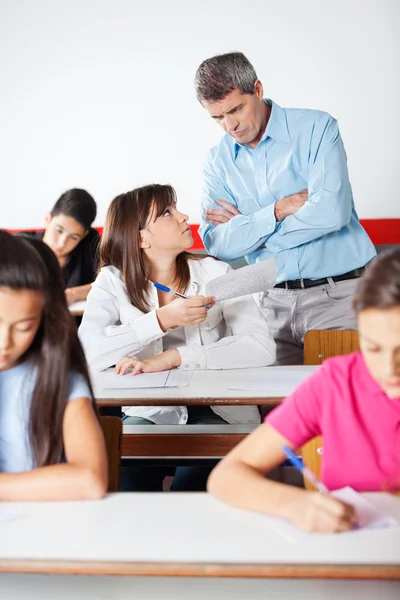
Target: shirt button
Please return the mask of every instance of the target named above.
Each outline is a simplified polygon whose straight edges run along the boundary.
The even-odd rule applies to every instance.
[[[202,365],[198,364],[197,363],[196,368],[200,368],[201,366]]]
[[[189,365],[185,365],[184,369],[185,367],[185,369],[189,369]]]
[[[209,327],[211,325],[209,324],[211,323],[207,322],[205,323],[206,327]]]

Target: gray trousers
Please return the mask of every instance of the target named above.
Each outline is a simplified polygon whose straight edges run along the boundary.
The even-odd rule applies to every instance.
[[[303,347],[305,334],[308,330],[319,329],[357,329],[355,317],[352,307],[352,302],[358,279],[353,279],[335,282],[329,278],[329,283],[305,289],[293,290],[274,288],[264,293],[260,300],[261,304],[260,308],[266,318],[271,332],[277,345],[277,354],[276,365],[296,365],[303,364]]]

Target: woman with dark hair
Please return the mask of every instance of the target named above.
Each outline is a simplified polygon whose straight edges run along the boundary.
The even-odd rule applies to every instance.
[[[216,303],[213,298],[204,296],[206,284],[211,280],[228,272],[230,266],[211,257],[190,254],[187,250],[194,244],[187,216],[177,210],[175,190],[169,185],[149,185],[118,196],[112,202],[108,210],[100,248],[101,271],[93,285],[79,332],[90,367],[99,370],[115,365],[120,375],[131,369],[133,375],[142,372],[160,371],[177,367],[187,370],[216,369],[230,369],[267,366],[275,361],[275,344],[253,298],[248,296]],[[126,424],[260,423],[260,417],[257,407],[214,406],[210,407],[125,407]],[[179,489],[204,489],[207,476],[197,479],[197,484],[180,483]],[[154,281],[190,298],[178,298],[171,293],[155,290]],[[157,483],[153,489],[161,489],[162,478]],[[172,488],[177,489],[177,477]],[[132,484],[131,490],[139,484]]]
[[[85,300],[96,275],[98,264],[98,247],[100,239],[99,234],[91,226],[96,216],[97,209],[95,200],[85,189],[73,188],[62,194],[53,207],[51,211],[46,214],[45,221],[46,227],[44,231],[31,233],[32,237],[43,240],[52,250],[56,256],[62,272],[66,296],[68,304],[79,301]]]
[[[107,486],[107,461],[103,437],[93,406],[91,388],[84,356],[66,302],[59,268],[53,252],[43,242],[12,236],[0,229],[0,500],[71,500],[99,498],[105,494]]]
[[[324,447],[322,474],[323,482],[329,491],[349,486],[358,491],[389,491],[400,490],[400,248],[381,254],[367,268],[359,282],[354,302],[358,326],[361,352],[330,358],[288,397],[284,402],[267,416],[266,421],[226,456],[211,474],[208,485],[209,491],[218,498],[234,506],[275,515],[291,520],[300,527],[310,531],[333,532],[351,529],[356,522],[354,508],[328,495],[304,490],[265,479],[265,475],[285,459],[283,445],[296,450],[315,436],[322,435]]]

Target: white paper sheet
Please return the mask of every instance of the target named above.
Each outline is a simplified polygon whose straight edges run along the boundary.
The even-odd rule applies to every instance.
[[[276,388],[278,396],[283,396],[292,392],[294,388],[305,380],[315,369],[314,365],[309,367],[302,367],[298,369],[292,368],[287,370],[283,369],[276,371],[272,371],[267,368],[263,373],[253,374],[246,373],[246,370],[240,370],[236,373],[230,376],[226,389],[232,390],[261,391],[268,390],[269,394],[273,393]]]
[[[400,527],[400,522],[393,516],[384,512],[358,492],[357,492],[350,487],[346,487],[330,493],[332,497],[352,505],[356,508],[358,520],[358,527],[351,531],[346,532],[347,535],[353,535],[365,529],[371,530],[373,529],[378,530],[384,528]],[[273,530],[286,540],[293,543],[298,542],[303,542],[311,537],[320,536],[330,536],[339,534],[308,533],[299,529],[289,521],[276,517],[266,516],[272,530]],[[342,532],[340,535],[346,535]]]
[[[25,516],[21,513],[15,512],[16,511],[5,509],[1,509],[0,507],[0,525],[4,523],[5,523],[23,518]]]
[[[152,388],[175,387],[183,387],[189,384],[191,373],[175,369],[153,373],[143,373],[133,376],[129,374],[123,375],[119,375],[114,372],[108,372],[102,373],[98,380],[102,389],[139,389]]]
[[[371,502],[361,495],[361,494],[350,487],[346,487],[330,493],[331,496],[355,507],[358,519],[358,524],[360,528],[372,529],[399,526],[400,524],[397,519],[390,515],[384,513]]]

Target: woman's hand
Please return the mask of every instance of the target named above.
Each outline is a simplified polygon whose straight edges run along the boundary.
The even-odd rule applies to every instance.
[[[166,305],[156,310],[157,317],[161,328],[164,332],[171,328],[186,326],[197,325],[203,322],[207,317],[208,310],[205,306],[211,307],[215,305],[215,297],[193,296],[186,299],[178,298]]]
[[[304,492],[293,502],[285,509],[282,515],[289,519],[298,527],[308,532],[332,533],[350,530],[357,526],[357,521],[356,512],[353,506],[340,501],[330,496],[316,492]]]
[[[141,360],[127,356],[123,358],[116,364],[115,369],[117,374],[124,375],[127,373],[128,369],[131,369],[130,374],[132,375],[136,375],[140,373],[144,373],[157,372],[170,369],[181,365],[181,359],[179,351],[176,349],[171,349],[147,359]]]

